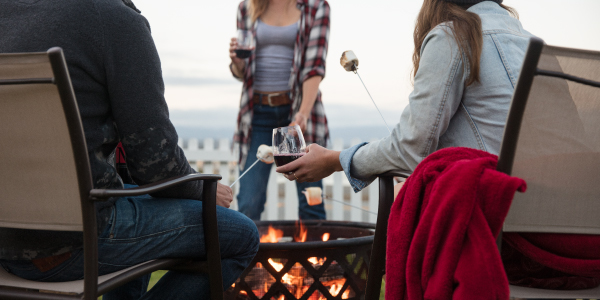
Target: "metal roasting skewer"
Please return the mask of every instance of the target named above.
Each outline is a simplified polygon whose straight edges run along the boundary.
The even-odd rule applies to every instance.
[[[356,63],[354,63],[353,71],[359,78],[364,87],[373,103],[378,111],[388,130],[391,135],[391,130],[378,107],[376,104],[367,88],[362,79],[358,73],[358,69]]]
[[[328,200],[340,203],[344,205],[352,207],[358,209],[362,211],[376,215],[377,215],[377,213],[367,210],[364,209],[347,203],[346,202],[333,199],[326,196],[323,197],[323,198]]]
[[[230,188],[232,188],[246,173],[261,160],[259,159],[257,159],[251,166],[230,185]]]

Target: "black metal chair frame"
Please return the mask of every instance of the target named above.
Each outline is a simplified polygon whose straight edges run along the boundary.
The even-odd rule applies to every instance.
[[[375,300],[379,299],[381,290],[382,278],[385,273],[386,252],[387,228],[389,216],[394,199],[394,177],[408,178],[410,172],[399,171],[390,171],[383,174],[379,175],[379,205],[375,232],[368,272],[367,284],[364,299],[369,300]]]
[[[0,299],[95,299],[99,296],[134,279],[157,270],[172,270],[209,273],[211,299],[223,299],[223,285],[217,223],[216,198],[217,180],[221,179],[221,175],[207,174],[191,174],[173,178],[147,185],[125,190],[103,189],[93,189],[91,173],[86,143],[78,108],[75,98],[62,49],[55,46],[47,51],[53,72],[54,78],[43,78],[0,80],[0,85],[43,84],[53,84],[57,86],[65,113],[69,130],[79,184],[79,194],[81,203],[83,222],[84,256],[84,293],[77,295],[67,295],[41,292],[0,286]],[[152,193],[184,183],[196,180],[204,180],[203,187],[203,221],[206,243],[207,260],[202,262],[185,259],[158,259],[144,263],[101,284],[98,284],[98,249],[95,201],[104,201],[111,197],[121,197],[142,195]]]

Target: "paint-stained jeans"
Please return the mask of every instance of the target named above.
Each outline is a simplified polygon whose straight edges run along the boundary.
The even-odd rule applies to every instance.
[[[274,128],[286,126],[290,124],[291,120],[289,119],[290,105],[285,105],[274,107],[266,105],[255,104],[253,110],[253,115],[251,141],[249,151],[244,170],[246,170],[257,160],[256,155],[258,147],[262,144],[272,146],[272,133]],[[259,220],[265,206],[267,185],[272,165],[263,163],[257,163],[245,176],[240,179],[240,191],[237,197],[240,211],[253,220]],[[326,215],[323,203],[313,206],[308,206],[305,195],[301,192],[308,187],[322,187],[322,181],[308,183],[296,183],[298,197],[299,213],[299,218],[304,220],[313,219],[325,219]]]
[[[193,200],[153,198],[145,194],[144,196],[129,197],[117,199],[108,225],[99,236],[99,271],[101,275],[117,271],[155,258],[195,258],[202,259],[206,258],[202,218],[202,202]],[[224,288],[229,287],[239,276],[256,254],[259,242],[257,228],[249,218],[238,212],[218,206],[217,210]],[[197,274],[168,271],[151,290],[146,293],[149,276],[137,279],[105,295],[104,300],[121,299],[209,299],[209,283],[207,274]],[[34,280],[51,282],[83,279],[83,249],[74,251],[67,261],[47,272],[41,272],[29,261],[1,261],[2,266],[10,272],[21,277]]]

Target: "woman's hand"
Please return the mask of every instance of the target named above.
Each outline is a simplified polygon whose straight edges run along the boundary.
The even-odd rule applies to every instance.
[[[299,112],[294,116],[294,120],[288,125],[291,126],[298,125],[301,129],[302,132],[305,132],[307,124],[308,115],[301,112]]]
[[[224,185],[220,183],[217,183],[217,187],[216,204],[223,207],[228,208],[230,207],[231,203],[233,200],[233,193],[232,189],[228,186]]]
[[[240,75],[239,78],[242,75],[245,67],[245,64],[244,59],[238,58],[235,52],[237,48],[238,43],[237,42],[237,38],[231,38],[229,51],[229,55],[233,64],[235,68],[234,73],[236,69],[239,73],[235,75]]]
[[[283,173],[286,178],[291,181],[296,180],[299,182],[316,182],[330,175],[336,171],[342,171],[343,169],[339,160],[340,151],[329,150],[316,144],[312,144],[307,147],[307,153],[302,157],[276,169],[276,172]]]

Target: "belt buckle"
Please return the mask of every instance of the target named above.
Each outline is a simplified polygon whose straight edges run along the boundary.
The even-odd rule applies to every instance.
[[[273,96],[277,96],[281,94],[267,94],[267,96],[266,94],[269,106],[273,107],[274,106],[271,100]]]

